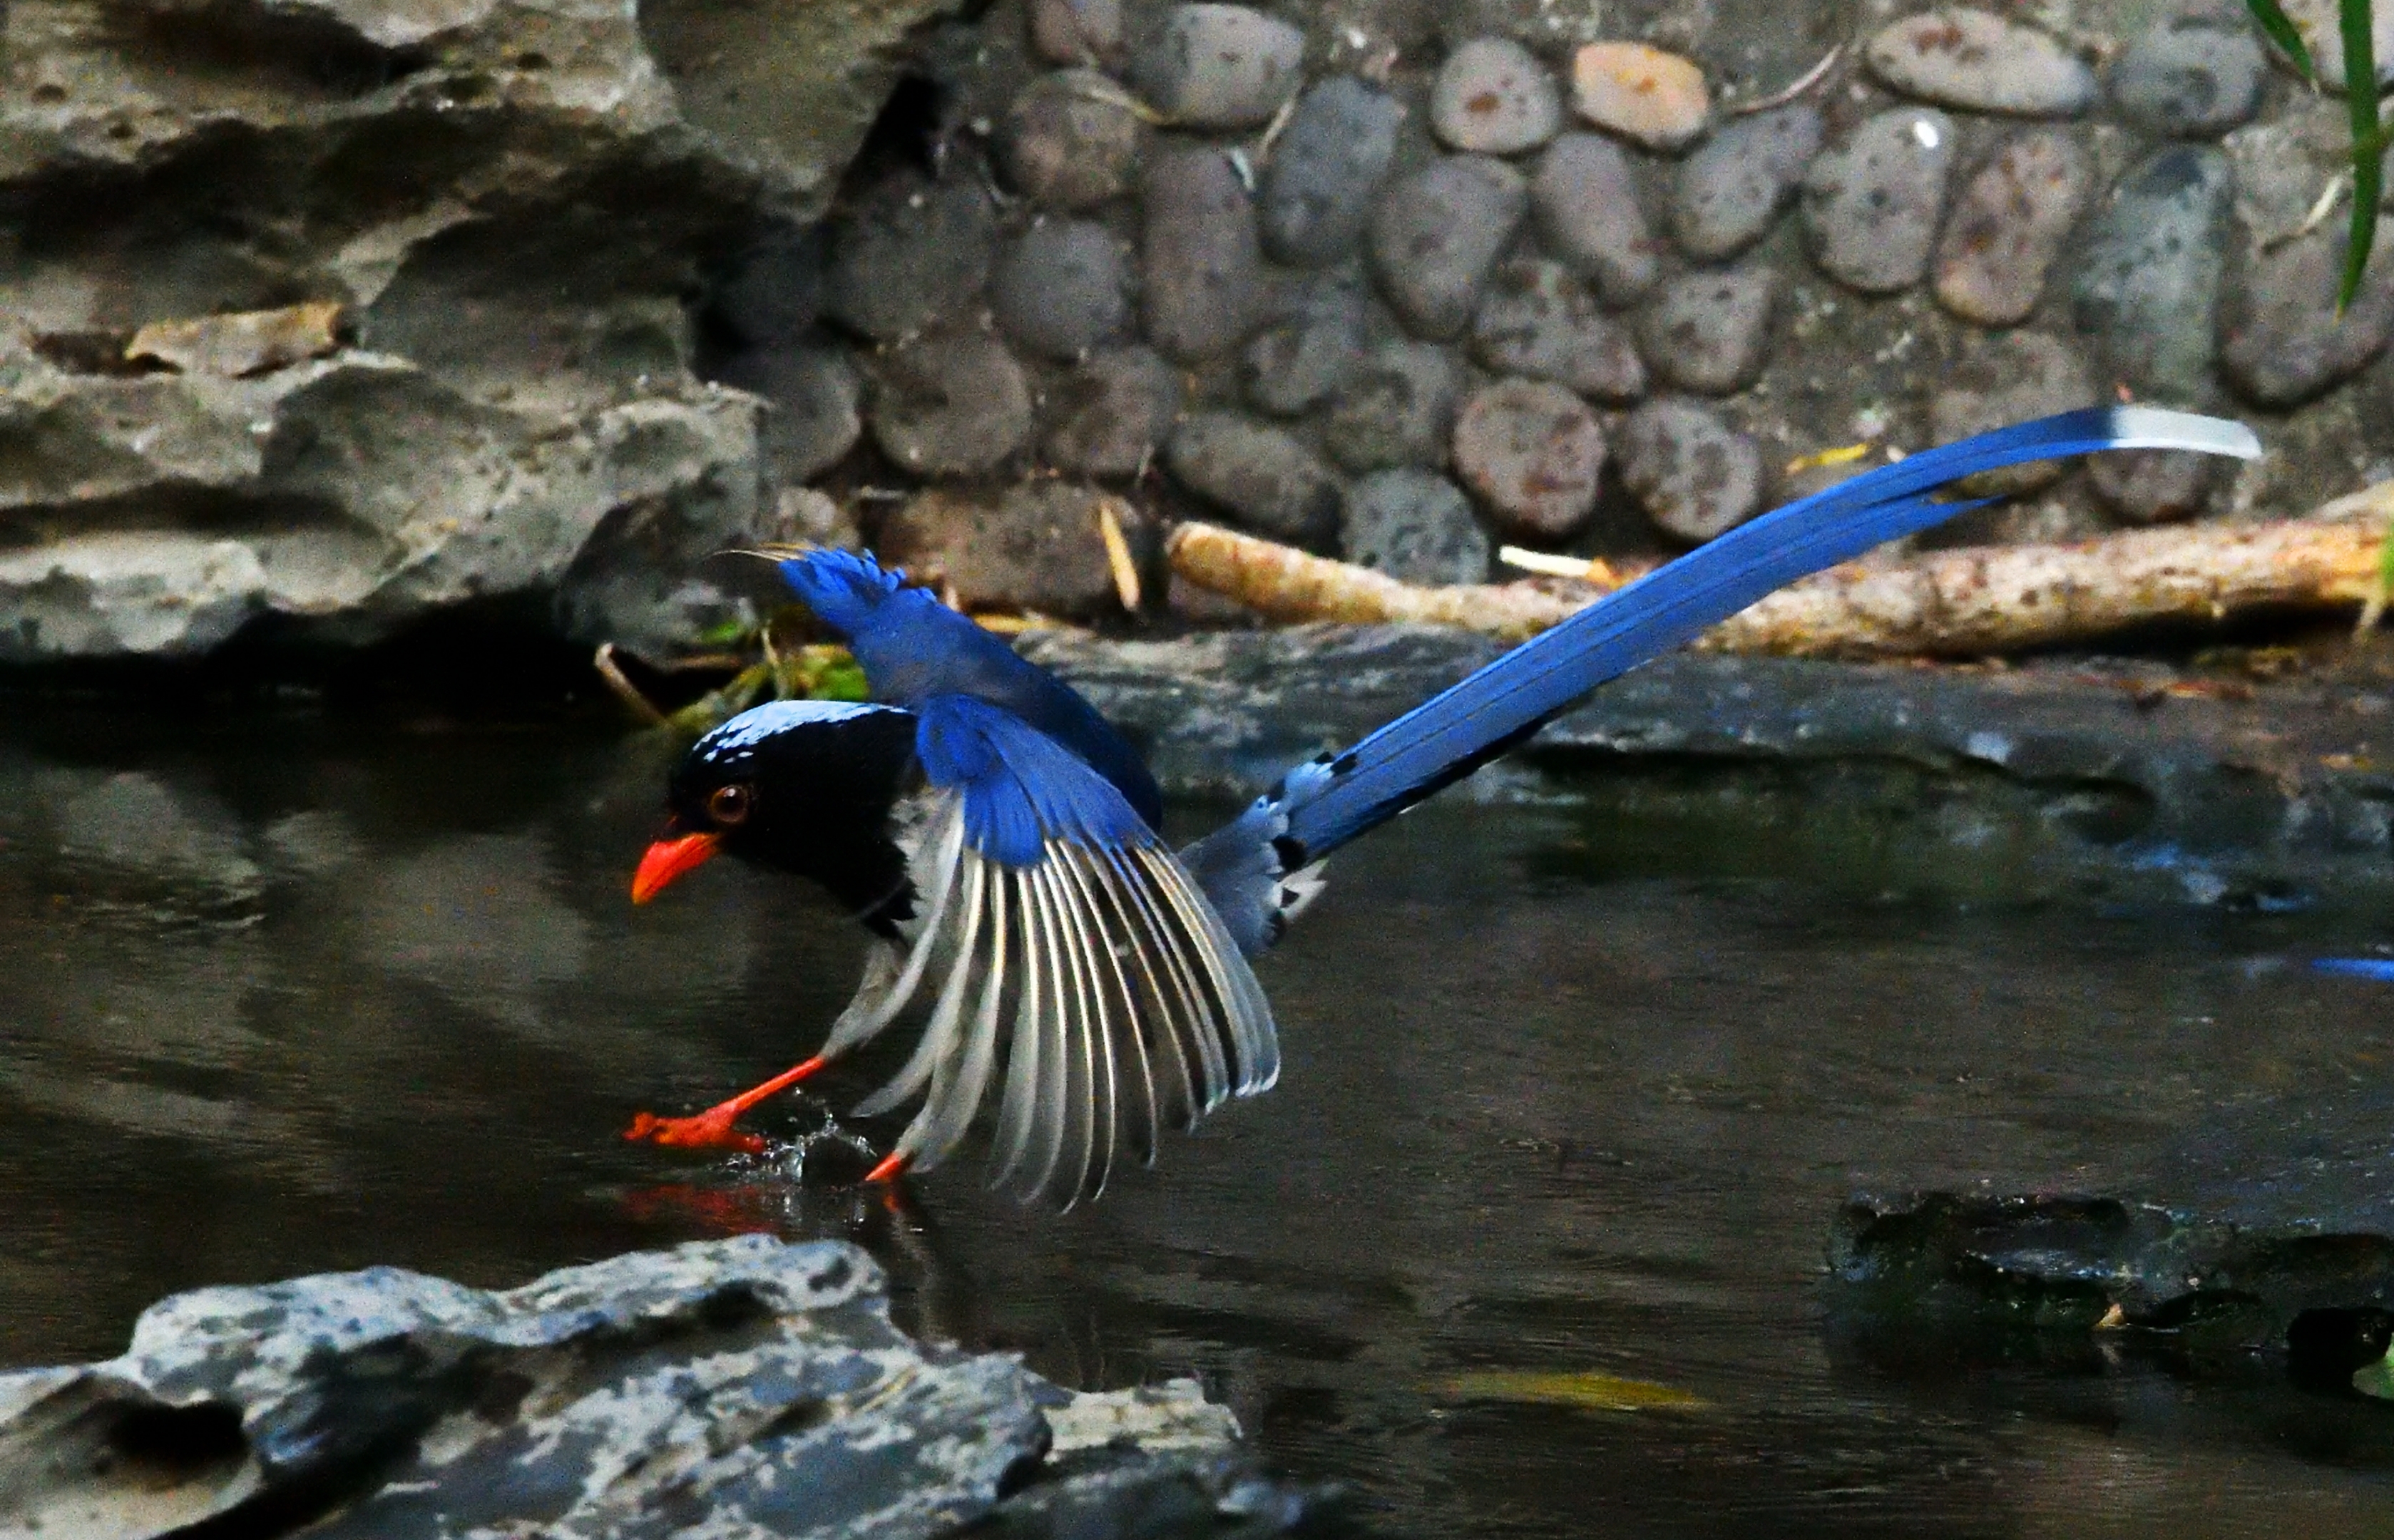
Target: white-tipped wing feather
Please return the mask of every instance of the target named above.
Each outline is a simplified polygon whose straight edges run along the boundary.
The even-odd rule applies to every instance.
[[[1158,842],[1105,850],[1051,837],[1038,864],[1017,870],[981,854],[965,838],[962,796],[940,791],[909,861],[920,915],[903,948],[878,943],[857,995],[840,1017],[825,1052],[845,1052],[881,1033],[937,981],[923,1034],[901,1071],[858,1109],[870,1116],[924,1093],[924,1103],[894,1147],[916,1170],[933,1167],[955,1150],[995,1082],[994,1184],[1071,1204],[1096,1196],[1106,1185],[1120,1146],[1151,1163],[1164,1126],[1190,1126],[1226,1099],[1267,1090],[1278,1075],[1278,1038],[1269,1005],[1248,966],[1178,861]]]

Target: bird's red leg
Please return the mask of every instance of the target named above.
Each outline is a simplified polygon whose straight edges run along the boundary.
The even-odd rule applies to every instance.
[[[903,1172],[911,1158],[909,1152],[898,1151],[886,1157],[868,1173],[863,1180],[868,1183],[894,1182]]]
[[[735,1120],[758,1102],[813,1075],[829,1061],[819,1055],[739,1095],[701,1112],[685,1117],[664,1118],[645,1111],[638,1112],[623,1137],[631,1140],[648,1139],[661,1145],[695,1150],[729,1149],[751,1154],[763,1152],[767,1142],[760,1137],[734,1130]]]

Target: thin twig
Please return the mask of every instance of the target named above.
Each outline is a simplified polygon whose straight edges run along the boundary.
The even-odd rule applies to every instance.
[[[594,666],[612,691],[634,710],[649,726],[664,726],[669,718],[630,681],[613,659],[613,643],[601,643],[595,652]]]
[[[1809,91],[1829,74],[1844,54],[1847,45],[1841,43],[1833,47],[1810,69],[1791,85],[1767,97],[1723,108],[1723,115],[1733,117],[1750,115],[1793,102]]]

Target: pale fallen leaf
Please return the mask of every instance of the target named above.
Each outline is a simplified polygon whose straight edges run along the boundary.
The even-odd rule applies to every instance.
[[[1459,1398],[1559,1405],[1584,1410],[1617,1412],[1702,1409],[1710,1403],[1689,1391],[1661,1383],[1627,1378],[1589,1371],[1476,1371],[1454,1376],[1437,1387],[1442,1393]]]

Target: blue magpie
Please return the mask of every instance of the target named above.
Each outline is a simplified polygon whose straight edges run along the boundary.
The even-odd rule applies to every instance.
[[[869,704],[782,701],[744,712],[702,738],[671,774],[668,826],[639,863],[631,894],[638,903],[720,850],[818,880],[875,935],[862,984],[815,1057],[743,1095],[690,1118],[639,1116],[626,1137],[688,1147],[763,1148],[732,1125],[746,1109],[869,1041],[914,1006],[924,1023],[911,1057],[860,1114],[922,1103],[874,1178],[934,1167],[958,1146],[985,1100],[995,1095],[993,1184],[1071,1205],[1100,1192],[1123,1148],[1151,1163],[1163,1130],[1274,1085],[1281,1062],[1272,1011],[1250,966],[1318,894],[1329,853],[1516,745],[1583,695],[1793,581],[1986,502],[1933,495],[1956,479],[2013,464],[2109,450],[2173,449],[2254,458],[2260,446],[2241,424],[2127,405],[2078,411],[1998,430],[1882,467],[1759,517],[1605,597],[1348,748],[1294,768],[1230,823],[1176,854],[1162,839],[1160,790],[1134,749],[1078,694],[973,623],[862,556],[815,550],[781,562],[782,576],[820,620],[848,641],[876,697]]]

